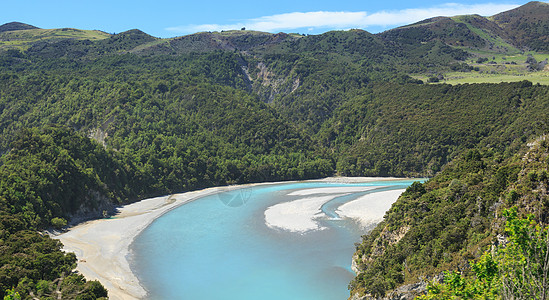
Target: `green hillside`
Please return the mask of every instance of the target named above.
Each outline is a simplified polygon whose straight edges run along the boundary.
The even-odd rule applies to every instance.
[[[48,299],[57,295],[67,299],[94,299],[106,296],[106,291],[96,282],[87,282],[74,272],[75,255],[61,253],[59,243],[38,232],[109,214],[118,205],[149,197],[219,185],[267,181],[294,180],[340,175],[361,176],[427,176],[433,178],[424,184],[411,186],[387,215],[385,220],[358,247],[355,262],[361,272],[351,285],[353,295],[386,295],[399,286],[463,266],[462,262],[479,257],[499,232],[491,227],[503,221],[493,215],[504,207],[524,203],[522,212],[545,212],[545,143],[534,150],[525,148],[525,143],[548,133],[549,89],[544,83],[547,66],[546,4],[535,1],[517,9],[488,18],[475,15],[431,19],[375,35],[362,30],[334,31],[318,35],[274,34],[244,30],[220,32],[204,32],[163,40],[135,29],[117,34],[73,29],[42,29],[16,22],[0,26],[0,249],[0,297],[17,292],[25,299]],[[493,208],[514,189],[521,197]],[[515,83],[466,83],[508,78]],[[526,155],[539,158],[540,164],[520,158]]]
[[[68,40],[83,40],[96,41],[108,38],[111,35],[104,32],[96,30],[82,30],[70,28],[56,29],[45,29],[33,28],[31,29],[23,29],[0,31],[0,50],[16,49],[21,50],[26,50],[34,45],[42,43],[53,43]]]
[[[383,221],[369,234],[357,248],[354,259],[358,274],[350,286],[353,295],[380,297],[393,293],[393,297],[400,293],[409,296],[423,294],[427,279],[443,278],[443,271],[458,271],[465,276],[470,276],[473,271],[471,265],[484,251],[495,253],[495,247],[502,243],[509,232],[504,232],[505,210],[512,207],[518,208],[518,216],[534,215],[532,221],[547,225],[548,153],[546,136],[542,136],[526,144],[506,159],[499,153],[490,148],[467,151],[450,163],[438,174],[423,184],[415,183],[404,193],[386,214]],[[496,290],[492,299],[504,299],[502,290]],[[451,299],[435,294],[432,299]],[[527,289],[531,282],[520,282]],[[400,285],[405,285],[396,292],[390,292]],[[424,283],[423,290],[417,286],[418,282]]]
[[[370,175],[423,177],[435,175],[446,164],[467,149],[488,145],[500,152],[511,150],[510,146],[525,133],[529,136],[545,133],[548,128],[545,124],[547,119],[546,109],[549,105],[549,88],[542,86],[533,86],[530,82],[525,81],[517,83],[462,85],[452,86],[448,85],[388,84],[373,84],[371,89],[364,89],[363,94],[354,96],[337,109],[331,119],[324,123],[318,137],[329,148],[337,155],[337,171],[342,174],[354,176]]]
[[[0,26],[0,32],[13,31],[22,30],[35,29],[39,29],[39,28],[34,26],[18,22],[12,22],[1,25]]]
[[[533,1],[518,8],[495,15],[491,19],[508,33],[514,43],[519,45],[523,45],[533,50],[543,51],[545,52],[549,51],[549,22],[547,19],[547,15],[549,12],[549,3]]]

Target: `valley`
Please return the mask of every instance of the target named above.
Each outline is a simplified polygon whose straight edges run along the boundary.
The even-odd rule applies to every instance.
[[[14,21],[0,26],[0,243],[0,296],[17,293],[25,299],[53,297],[95,299],[107,296],[107,291],[98,281],[89,281],[74,271],[77,261],[74,254],[61,252],[62,244],[48,237],[46,231],[60,231],[84,221],[112,216],[120,206],[148,198],[237,184],[313,179],[335,176],[428,177],[429,181],[411,185],[385,215],[385,219],[359,242],[353,260],[357,275],[350,285],[351,299],[368,299],[400,294],[410,297],[425,293],[428,282],[451,270],[464,270],[463,277],[474,278],[470,265],[506,237],[504,212],[516,209],[518,218],[530,217],[541,225],[547,224],[547,134],[549,130],[549,25],[549,4],[542,2],[532,2],[487,18],[476,15],[433,18],[375,34],[359,29],[332,31],[316,35],[235,30],[198,33],[171,38],[156,38],[138,29],[113,34],[100,31],[65,28],[43,29]],[[410,292],[406,287],[420,282],[423,290]]]

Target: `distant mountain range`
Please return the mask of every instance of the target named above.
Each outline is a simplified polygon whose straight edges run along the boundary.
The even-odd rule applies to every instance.
[[[98,299],[108,294],[98,282],[87,282],[72,271],[77,258],[59,251],[62,246],[37,231],[92,217],[101,217],[117,205],[150,197],[220,185],[315,178],[334,175],[361,176],[431,177],[428,183],[413,186],[395,205],[385,221],[360,245],[353,261],[359,273],[351,285],[354,298],[389,295],[393,290],[469,263],[500,233],[495,230],[502,209],[520,201],[530,210],[547,212],[547,142],[539,137],[549,133],[549,4],[532,2],[515,9],[489,17],[474,15],[433,18],[373,35],[365,30],[331,31],[320,35],[276,34],[245,30],[199,33],[167,39],[157,38],[135,29],[116,34],[71,28],[43,29],[17,22],[0,25],[0,249],[0,298],[18,292],[28,298]],[[524,160],[526,143],[539,138],[540,149],[527,155],[539,156],[540,165]],[[522,196],[503,201],[514,187]],[[464,84],[449,83],[449,77],[465,79]]]
[[[94,49],[103,53],[128,52],[146,55],[153,54],[175,54],[221,50],[232,51],[264,51],[288,48],[299,50],[312,46],[319,40],[327,39],[334,44],[339,41],[329,40],[334,33],[330,32],[316,36],[308,36],[281,33],[275,34],[245,30],[239,31],[211,32],[202,32],[179,37],[164,39],[155,38],[139,30],[135,29],[116,34],[110,34],[103,32],[68,28],[58,29],[42,29],[22,23],[12,22],[0,26],[0,49],[17,49],[48,53],[48,48],[53,47],[66,55],[71,52],[69,48],[79,48],[85,45],[92,49],[79,54],[90,53]],[[404,47],[432,41],[440,41],[449,46],[470,50],[479,50],[500,53],[534,50],[534,51],[549,52],[549,4],[542,2],[530,2],[515,9],[489,17],[484,17],[477,15],[468,15],[449,17],[436,17],[373,35],[369,39],[360,41],[384,47]],[[353,30],[343,33],[351,39],[369,34],[361,30]],[[93,46],[84,41],[94,41]],[[354,46],[367,46],[363,44]]]
[[[451,46],[502,53],[519,50],[532,50],[548,52],[549,48],[549,4],[541,2],[530,2],[522,6],[490,17],[484,17],[477,15],[467,15],[451,17],[436,17],[378,34],[386,40],[406,44],[412,44],[437,40]]]

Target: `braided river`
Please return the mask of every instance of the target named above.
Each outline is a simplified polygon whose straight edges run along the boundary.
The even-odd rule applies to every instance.
[[[347,287],[354,276],[350,266],[356,243],[360,242],[361,236],[373,228],[379,221],[404,189],[417,179],[394,179],[363,182],[337,182],[315,181],[252,185],[203,197],[175,208],[157,219],[138,236],[131,245],[129,259],[132,270],[147,291],[147,299],[232,300],[262,299],[267,300],[319,300],[346,299],[350,296]]]

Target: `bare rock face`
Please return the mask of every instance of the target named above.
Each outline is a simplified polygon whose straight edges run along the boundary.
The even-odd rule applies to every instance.
[[[420,282],[401,286],[391,293],[391,295],[386,299],[397,300],[411,300],[420,295],[424,294],[426,291],[427,286],[427,282],[422,281]]]
[[[116,205],[113,204],[106,195],[98,191],[91,190],[89,193],[88,199],[80,206],[76,212],[72,214],[70,220],[70,224],[74,225],[88,220],[101,218],[107,215],[114,213],[116,209]]]
[[[369,295],[363,296],[362,297],[357,294],[351,296],[350,300],[412,300],[416,298],[416,297],[425,293],[427,286],[427,282],[421,281],[421,282],[405,285],[399,287],[386,296],[381,298],[377,298]]]

